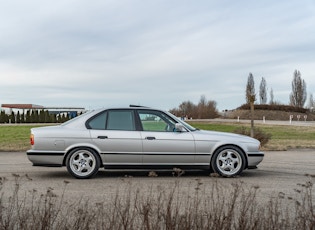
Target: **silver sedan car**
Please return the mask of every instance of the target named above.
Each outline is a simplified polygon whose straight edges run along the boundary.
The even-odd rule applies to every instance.
[[[260,152],[260,142],[250,137],[228,133],[200,130],[193,127],[168,112],[144,107],[130,106],[132,107],[120,108],[102,109],[88,112],[58,126],[41,127],[31,129],[31,149],[27,151],[28,159],[36,166],[66,166],[69,173],[74,177],[83,179],[92,177],[97,173],[100,167],[107,169],[170,169],[174,168],[187,169],[207,169],[226,177],[238,175],[245,169],[256,168],[263,158],[265,153]]]

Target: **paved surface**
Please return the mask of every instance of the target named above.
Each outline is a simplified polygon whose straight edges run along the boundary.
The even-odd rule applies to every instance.
[[[254,170],[245,170],[240,177],[234,178],[218,178],[210,177],[206,172],[187,172],[181,177],[177,178],[173,177],[172,172],[157,172],[158,177],[148,177],[148,172],[135,172],[129,171],[117,172],[101,170],[95,178],[88,180],[81,180],[75,179],[69,175],[65,167],[56,168],[50,167],[33,167],[23,152],[0,152],[0,177],[5,177],[7,181],[2,189],[4,193],[12,193],[12,190],[16,176],[12,174],[20,175],[19,180],[21,190],[27,192],[35,190],[41,193],[45,193],[48,188],[52,188],[55,194],[61,194],[65,188],[66,180],[66,199],[73,199],[86,198],[95,202],[106,199],[112,199],[117,192],[124,192],[129,189],[139,189],[144,192],[153,191],[158,188],[165,190],[173,188],[176,180],[183,191],[190,191],[195,188],[197,181],[203,192],[210,191],[215,181],[224,187],[229,190],[234,183],[242,181],[246,187],[259,186],[258,198],[263,202],[267,202],[270,197],[276,197],[281,191],[288,196],[294,196],[295,192],[294,189],[300,187],[296,184],[302,184],[310,180],[315,182],[315,150],[296,150],[294,151],[288,151],[266,152],[264,161],[260,164],[258,169]],[[315,193],[313,197],[315,200]]]

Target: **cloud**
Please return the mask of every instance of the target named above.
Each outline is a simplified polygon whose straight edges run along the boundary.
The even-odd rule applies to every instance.
[[[314,92],[314,74],[313,70],[315,42],[314,22],[315,4],[309,0],[280,2],[268,1],[261,2],[243,1],[202,1],[197,4],[190,1],[90,1],[43,2],[34,0],[25,2],[15,1],[3,2],[0,11],[0,29],[4,32],[0,39],[0,76],[2,80],[0,87],[1,103],[31,103],[36,104],[99,107],[137,103],[169,109],[175,107],[185,100],[198,101],[202,94],[209,99],[217,101],[220,109],[232,109],[245,102],[244,92],[249,71],[254,74],[257,90],[261,77],[265,77],[269,88],[273,88],[276,100],[287,103],[293,71],[299,69],[307,83],[309,92]]]

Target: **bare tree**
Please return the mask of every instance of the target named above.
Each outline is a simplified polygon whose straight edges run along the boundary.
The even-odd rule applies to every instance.
[[[251,98],[252,100],[252,95],[255,95],[254,77],[253,77],[252,73],[249,73],[248,79],[246,87],[246,100],[247,104],[250,104]]]
[[[301,77],[301,73],[297,70],[295,70],[293,75],[292,86],[292,91],[290,95],[290,104],[296,107],[303,107],[305,103],[307,96],[306,88],[306,84],[304,80]]]
[[[263,76],[260,84],[259,99],[260,97],[260,104],[266,104],[267,102],[267,85],[266,81],[264,77]]]
[[[219,116],[219,114],[217,108],[217,102],[210,100],[209,102],[204,95],[202,95],[198,104],[199,105],[196,105],[190,101],[186,101],[181,103],[178,108],[175,108],[169,111],[173,114],[180,117],[185,117],[203,119],[215,118]]]
[[[207,104],[208,118],[214,118],[219,117],[219,114],[217,108],[217,102],[213,100],[209,100],[208,102],[207,100]]]
[[[215,101],[208,101],[205,96],[206,95],[202,95],[200,98],[200,100],[197,106],[198,114],[198,118],[202,119],[206,119],[218,117],[218,112],[216,108],[217,105]]]
[[[196,110],[196,106],[190,101],[184,101],[186,102],[182,102],[179,106],[180,116],[184,117],[188,116],[186,117],[192,117]]]

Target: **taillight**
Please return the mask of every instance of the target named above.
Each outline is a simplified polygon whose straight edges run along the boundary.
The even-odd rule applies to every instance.
[[[30,144],[33,145],[34,145],[35,140],[34,139],[34,135],[32,133],[30,136]]]

